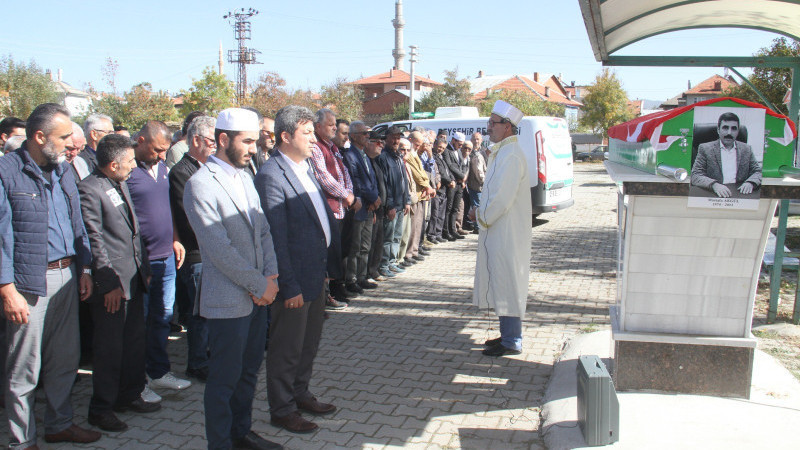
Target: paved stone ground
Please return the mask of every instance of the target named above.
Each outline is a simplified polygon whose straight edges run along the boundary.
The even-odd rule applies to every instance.
[[[524,352],[518,356],[495,359],[481,356],[482,342],[499,334],[495,315],[470,305],[477,236],[436,246],[431,257],[366,296],[356,299],[348,310],[331,313],[325,325],[323,340],[316,362],[313,384],[317,397],[340,407],[336,414],[317,420],[321,430],[309,435],[295,435],[270,426],[263,368],[254,410],[254,430],[292,449],[409,447],[414,448],[544,448],[539,436],[539,409],[552,366],[565,340],[578,332],[608,323],[607,307],[614,299],[616,256],[616,191],[601,164],[579,163],[575,167],[574,206],[557,213],[543,215],[532,230],[532,256],[528,308],[524,326]],[[149,415],[120,414],[130,427],[127,432],[104,436],[93,448],[149,449],[153,448],[204,449],[203,384],[196,384],[183,392],[164,394],[163,410]],[[72,392],[77,422],[84,426],[91,386],[90,378],[84,374]],[[185,341],[182,335],[171,337],[170,349],[175,373],[181,374],[185,367]],[[39,394],[37,416],[41,425],[44,399]],[[0,438],[7,442],[7,423],[0,424]],[[40,441],[41,448],[73,448],[65,445],[51,446]]]

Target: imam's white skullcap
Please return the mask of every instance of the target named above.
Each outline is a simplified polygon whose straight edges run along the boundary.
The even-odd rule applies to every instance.
[[[252,111],[240,108],[229,108],[220,112],[217,119],[215,128],[220,130],[237,131],[259,131],[260,129],[258,117],[256,113]]]
[[[456,140],[459,141],[465,141],[465,136],[463,133],[456,131],[451,136],[451,138]]]
[[[492,113],[509,120],[513,125],[517,126],[523,117],[523,113],[519,109],[508,103],[499,99],[495,104],[493,108]]]

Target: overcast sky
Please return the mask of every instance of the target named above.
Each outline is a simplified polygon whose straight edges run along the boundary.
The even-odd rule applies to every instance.
[[[124,90],[147,80],[157,89],[175,93],[188,87],[207,65],[216,68],[220,41],[225,52],[237,46],[230,23],[222,17],[228,12],[249,6],[260,11],[252,20],[252,39],[249,46],[260,51],[259,65],[248,66],[248,79],[255,81],[262,72],[275,71],[287,80],[289,87],[316,89],[340,76],[351,80],[387,71],[392,67],[394,0],[293,1],[253,0],[249,3],[238,1],[183,0],[122,2],[86,0],[79,2],[30,0],[3,2],[4,21],[0,31],[0,54],[22,61],[33,59],[45,69],[63,69],[63,80],[80,89],[91,83],[97,90],[109,90],[100,70],[108,56],[118,61],[117,88]],[[603,68],[594,59],[577,0],[532,0],[480,1],[404,0],[404,46],[417,45],[420,53],[417,73],[441,81],[445,70],[458,68],[460,76],[475,77],[480,69],[487,75],[530,73],[535,72],[562,74],[564,80],[588,85]],[[648,39],[624,49],[617,54],[650,55],[654,54],[748,56],[769,44],[777,35],[768,32],[733,29],[713,29],[676,32]],[[705,68],[615,68],[630,98],[664,100],[683,92],[690,80],[693,85],[723,69]],[[234,80],[233,65],[225,63],[225,73]]]

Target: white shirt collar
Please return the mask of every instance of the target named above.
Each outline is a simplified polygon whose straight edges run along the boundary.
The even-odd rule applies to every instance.
[[[734,140],[732,148],[729,149],[725,147],[725,146],[721,139],[719,141],[721,150],[726,150],[730,151],[731,150],[736,150],[736,146],[737,142],[738,141]]]
[[[296,173],[305,173],[309,170],[309,166],[306,158],[299,163],[294,162],[291,158],[281,152],[280,151],[281,156],[287,161],[292,169]]]
[[[237,178],[243,169],[239,169],[234,167],[227,162],[213,155],[209,155],[209,160],[212,160],[218,164],[227,174],[233,178]]]

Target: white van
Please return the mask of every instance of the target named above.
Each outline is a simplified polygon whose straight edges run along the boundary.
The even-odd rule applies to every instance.
[[[531,191],[532,209],[534,215],[555,211],[571,206],[575,203],[572,196],[573,174],[572,144],[566,119],[553,117],[525,116],[519,124],[519,142],[527,156]],[[487,123],[489,118],[476,118],[462,119],[449,119],[403,120],[382,123],[375,126],[373,130],[383,133],[391,126],[396,125],[409,130],[419,127],[436,131],[445,130],[448,136],[457,131],[465,134],[468,140],[475,131],[484,135],[484,142],[488,142]]]

